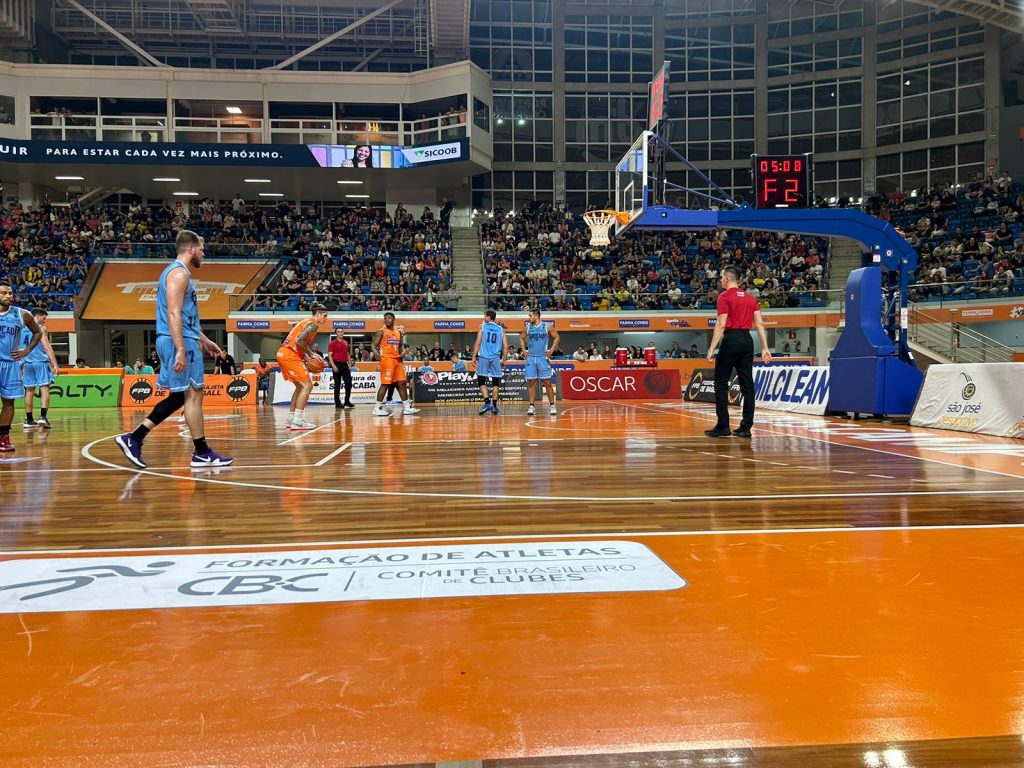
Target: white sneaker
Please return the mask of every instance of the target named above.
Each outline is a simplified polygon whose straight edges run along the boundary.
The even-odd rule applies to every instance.
[[[390,410],[381,405],[379,405],[374,408],[372,412],[374,416],[386,417],[390,416],[391,412]]]
[[[531,404],[528,408],[526,414],[528,416],[535,416],[536,414],[535,407]]]
[[[405,407],[402,412],[402,415],[414,415],[420,413],[421,409],[409,407]]]
[[[555,404],[551,404],[550,409],[549,411],[550,415],[557,415],[558,412]]]
[[[304,431],[314,429],[316,425],[303,419],[301,420],[295,420],[290,423],[287,428],[292,431]]]

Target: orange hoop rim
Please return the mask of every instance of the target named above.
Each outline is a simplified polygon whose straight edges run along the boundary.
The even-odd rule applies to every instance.
[[[622,225],[626,225],[629,221],[630,214],[627,212],[622,212],[610,209],[598,209],[585,212],[583,215],[584,220],[589,224],[588,216],[592,214],[605,214],[613,217]]]

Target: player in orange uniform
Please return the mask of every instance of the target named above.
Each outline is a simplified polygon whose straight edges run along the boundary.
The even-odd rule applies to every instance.
[[[414,415],[420,410],[413,407],[413,401],[408,389],[407,379],[402,359],[402,353],[404,338],[404,328],[395,326],[395,315],[389,312],[384,314],[384,326],[375,333],[373,341],[373,349],[380,361],[381,384],[377,393],[377,404],[372,414],[376,416],[389,416],[391,411],[384,406],[385,393],[390,385],[395,384],[404,403],[403,415]]]
[[[328,313],[326,307],[320,304],[312,304],[312,316],[297,323],[288,335],[277,353],[276,359],[284,378],[296,385],[291,401],[287,426],[288,430],[299,431],[313,429],[315,425],[303,419],[303,411],[314,384],[304,361],[310,358],[324,360],[311,351],[310,347],[320,328],[327,320]]]

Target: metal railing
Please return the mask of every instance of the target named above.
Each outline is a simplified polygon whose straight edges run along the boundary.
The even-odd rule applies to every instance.
[[[1012,362],[1015,353],[1013,349],[958,322],[953,322],[936,316],[912,304],[909,314],[909,340],[926,348],[955,363],[973,363]]]

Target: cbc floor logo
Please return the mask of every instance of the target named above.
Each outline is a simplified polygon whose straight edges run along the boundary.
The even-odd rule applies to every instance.
[[[970,376],[965,373],[961,373],[965,380],[965,384],[961,392],[962,398],[965,400],[969,400],[976,394],[977,388]]]
[[[154,388],[151,382],[145,379],[138,379],[131,384],[129,388],[129,395],[133,402],[138,403],[145,403],[154,395]]]
[[[251,391],[251,383],[244,377],[239,376],[234,378],[229,383],[226,389],[227,396],[234,402],[240,402],[245,400],[249,395]]]

